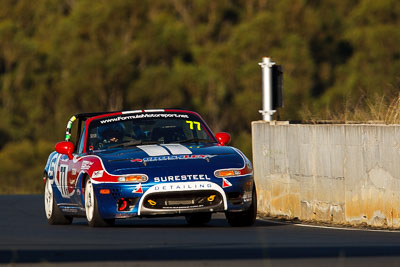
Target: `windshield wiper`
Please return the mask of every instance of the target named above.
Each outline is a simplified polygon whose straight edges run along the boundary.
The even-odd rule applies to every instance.
[[[156,144],[160,144],[160,142],[158,141],[141,141],[140,145],[147,145]]]
[[[130,146],[147,145],[154,144],[158,144],[160,143],[156,141],[152,141],[134,140],[130,140],[132,141],[128,141],[121,143],[110,146],[108,148],[128,147]]]
[[[176,143],[214,143],[214,142],[208,139],[190,138],[192,139],[183,140],[179,141],[176,141]]]

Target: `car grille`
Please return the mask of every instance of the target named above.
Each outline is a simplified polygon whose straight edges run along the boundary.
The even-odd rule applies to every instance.
[[[143,206],[148,209],[188,209],[210,207],[220,205],[222,202],[222,197],[220,193],[216,191],[210,190],[205,191],[195,191],[176,193],[178,192],[158,193],[154,193],[146,196],[143,202]]]

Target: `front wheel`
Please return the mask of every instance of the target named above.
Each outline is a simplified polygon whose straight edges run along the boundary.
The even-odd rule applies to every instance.
[[[250,226],[254,224],[256,219],[257,213],[257,202],[256,191],[255,187],[253,187],[252,198],[252,203],[249,208],[250,209],[240,212],[226,212],[225,214],[228,222],[230,226],[237,227]]]
[[[98,206],[97,199],[95,195],[93,185],[90,179],[89,178],[86,182],[85,189],[85,206],[86,216],[88,223],[89,226],[94,227],[104,227],[113,225],[115,221],[114,219],[108,219],[108,220],[101,218],[101,217],[98,210]]]
[[[64,216],[64,215],[58,207],[54,197],[53,190],[50,179],[46,178],[45,186],[44,191],[44,200],[45,212],[47,220],[50,225],[67,225],[72,223],[73,217],[71,216]]]

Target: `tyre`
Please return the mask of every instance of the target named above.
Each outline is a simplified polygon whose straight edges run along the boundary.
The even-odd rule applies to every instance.
[[[250,226],[254,224],[256,219],[257,213],[257,200],[255,187],[253,187],[252,198],[252,203],[248,209],[244,211],[240,212],[225,212],[226,218],[230,226],[237,227]]]
[[[187,223],[192,226],[199,226],[204,225],[210,222],[212,215],[211,213],[205,212],[203,213],[197,213],[189,214],[185,216]]]
[[[98,209],[97,199],[95,195],[94,190],[92,183],[90,179],[89,178],[86,182],[85,189],[84,191],[86,217],[88,222],[88,225],[92,227],[103,227],[112,226],[116,220],[112,219],[103,219],[100,215]]]
[[[50,179],[46,178],[45,186],[44,191],[44,201],[45,213],[47,220],[50,225],[67,225],[72,223],[73,217],[71,216],[64,216],[64,215],[58,207],[54,197],[53,190]]]

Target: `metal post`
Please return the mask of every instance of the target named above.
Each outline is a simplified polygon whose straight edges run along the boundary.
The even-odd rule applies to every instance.
[[[262,71],[262,106],[263,110],[258,111],[262,114],[264,122],[265,121],[270,121],[272,120],[272,116],[275,112],[277,110],[272,110],[273,101],[272,94],[272,66],[276,63],[271,61],[272,60],[268,57],[263,57],[263,61],[257,64],[261,65]]]

